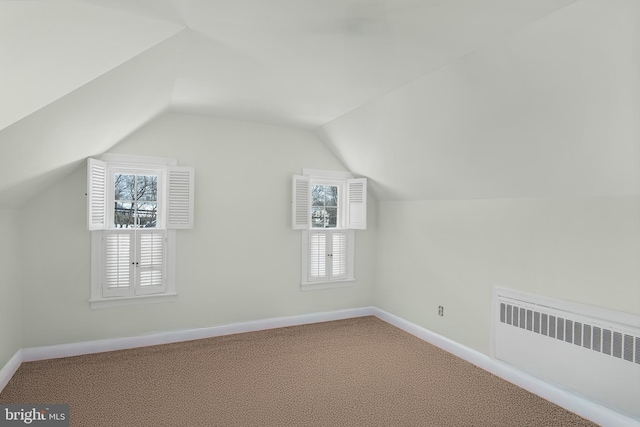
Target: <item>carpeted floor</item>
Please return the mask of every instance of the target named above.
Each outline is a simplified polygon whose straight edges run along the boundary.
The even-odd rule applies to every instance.
[[[219,337],[209,339],[23,364],[0,395],[0,403],[69,403],[71,411],[71,425],[84,427],[183,426],[450,426],[595,426],[588,421],[412,336],[374,317],[359,318]]]

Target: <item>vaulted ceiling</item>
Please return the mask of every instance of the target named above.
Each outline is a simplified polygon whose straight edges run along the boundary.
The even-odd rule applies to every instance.
[[[164,112],[172,110],[307,128],[316,132],[352,172],[369,177],[380,199],[402,199],[620,195],[640,193],[639,155],[640,73],[640,1],[630,0],[37,0],[33,1],[0,1],[0,144],[3,168],[0,172],[0,205],[17,205],[91,155],[101,153]]]

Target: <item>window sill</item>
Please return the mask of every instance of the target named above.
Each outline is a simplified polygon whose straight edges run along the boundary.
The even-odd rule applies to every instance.
[[[346,279],[338,281],[330,282],[306,282],[301,284],[301,291],[310,291],[328,289],[338,288],[351,287],[355,286],[355,279]]]
[[[144,295],[129,297],[120,297],[89,299],[91,309],[98,309],[121,306],[140,305],[145,304],[160,303],[173,302],[177,300],[177,293],[169,293],[148,295]]]

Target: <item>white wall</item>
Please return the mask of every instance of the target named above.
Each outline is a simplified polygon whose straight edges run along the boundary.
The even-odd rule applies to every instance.
[[[380,201],[375,297],[375,305],[485,353],[489,352],[489,318],[491,286],[498,285],[639,314],[640,310],[640,120],[640,3],[636,0],[579,0],[428,74],[367,103],[317,130],[337,157],[354,173],[371,177],[371,188]],[[445,317],[437,317],[437,306],[445,306]]]
[[[301,234],[290,229],[291,176],[303,167],[336,170],[345,169],[320,141],[308,131],[198,116],[171,113],[161,117],[114,148],[111,152],[179,158],[179,164],[194,166],[196,171],[196,196],[195,229],[177,231],[177,289],[179,294],[177,302],[91,310],[88,302],[90,290],[89,251],[90,234],[86,229],[85,195],[86,187],[85,168],[81,168],[24,206],[21,213],[26,255],[39,262],[24,264],[24,347],[37,346],[209,326],[265,318],[334,310],[372,305],[373,285],[374,230],[356,232],[356,283],[354,287],[308,292],[300,292]],[[375,202],[372,198],[370,212],[375,214]]]
[[[636,0],[580,0],[511,35],[500,39],[421,78],[386,94],[324,126],[321,131],[331,148],[352,172],[373,178],[372,188],[380,200],[487,199],[491,198],[624,196],[640,194],[640,33],[640,2]]]
[[[489,354],[491,293],[493,285],[497,285],[529,292],[632,313],[640,314],[640,196],[570,199],[538,199],[380,202],[375,298],[376,306],[484,353]],[[444,317],[438,317],[438,306],[444,306]]]
[[[21,295],[19,262],[20,258],[19,246],[20,242],[18,226],[18,212],[10,209],[0,209],[0,296],[0,352],[0,368],[2,368],[21,347]]]

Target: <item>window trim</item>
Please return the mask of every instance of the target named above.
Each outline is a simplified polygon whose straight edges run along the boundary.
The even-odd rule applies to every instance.
[[[154,157],[148,156],[133,155],[116,153],[105,153],[95,158],[108,163],[117,164],[124,164],[133,168],[139,168],[143,169],[154,165],[163,167],[174,166],[178,166],[177,158]]]
[[[129,297],[122,297],[103,299],[105,298],[97,299],[90,299],[89,301],[92,309],[101,309],[121,306],[142,305],[152,303],[163,303],[176,301],[178,294],[175,292],[171,293],[167,293],[161,294],[157,294],[141,295]]]

